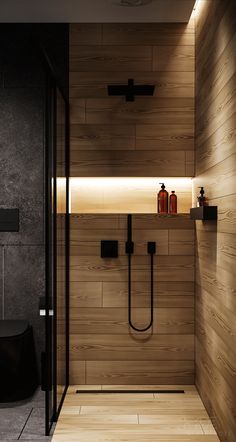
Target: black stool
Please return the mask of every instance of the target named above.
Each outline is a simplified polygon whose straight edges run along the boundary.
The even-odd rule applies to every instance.
[[[8,402],[21,400],[25,399],[33,394],[38,385],[38,375],[36,358],[32,328],[26,320],[0,320],[0,402]]]

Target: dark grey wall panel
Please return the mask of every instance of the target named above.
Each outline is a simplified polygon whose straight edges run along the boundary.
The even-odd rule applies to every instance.
[[[40,41],[46,52],[56,78],[65,94],[68,94],[68,25],[60,24],[55,25],[47,24],[1,24],[0,29],[0,190],[0,207],[9,208],[18,208],[20,212],[20,232],[0,232],[0,317],[8,319],[13,318],[26,318],[33,326],[36,339],[38,358],[44,346],[45,331],[43,318],[40,321],[38,307],[39,297],[44,295],[45,288],[44,235],[44,213],[45,209],[44,186],[44,120],[45,98],[45,61],[40,52]],[[2,253],[3,247],[5,251],[4,294],[2,280]]]
[[[39,88],[35,89],[15,88],[5,88],[0,91],[0,119],[1,123],[0,134],[0,147],[1,151],[0,174],[1,186],[0,203],[0,207],[15,208],[19,208],[20,212],[20,229],[19,233],[0,233],[0,243],[5,244],[43,244],[44,238],[44,135],[44,107],[43,90]]]
[[[18,319],[25,318],[33,325],[38,358],[44,346],[44,325],[40,320],[38,313],[38,304],[39,298],[44,292],[45,271],[44,266],[44,101],[44,84],[45,80],[44,71],[38,52],[33,47],[29,26],[3,25],[0,29],[1,44],[0,59],[0,70],[2,79],[0,90],[0,207],[9,208],[18,208],[20,212],[20,227],[19,232],[0,232],[0,243],[4,248],[5,252],[4,269],[4,288],[2,282],[2,256],[0,252],[0,315],[6,319],[14,318]]]

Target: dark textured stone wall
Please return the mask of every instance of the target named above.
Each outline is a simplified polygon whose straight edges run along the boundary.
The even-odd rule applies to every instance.
[[[44,81],[44,72],[37,52],[32,44],[30,26],[1,25],[0,88],[0,207],[13,208],[19,208],[20,214],[20,233],[0,233],[0,313],[2,319],[26,318],[33,325],[38,357],[43,349],[45,332],[43,319],[39,317],[38,304],[39,296],[44,295],[45,285],[45,279],[44,258],[45,254],[44,233]]]
[[[45,338],[44,320],[40,318],[38,309],[39,297],[45,294],[45,256],[44,219],[45,209],[44,186],[45,179],[44,124],[45,98],[45,60],[47,60],[59,86],[67,98],[68,92],[69,72],[68,25],[62,24],[0,24],[0,207],[11,208],[19,208],[20,214],[20,233],[0,233],[0,318],[4,319],[25,318],[33,325],[38,357],[44,348]]]

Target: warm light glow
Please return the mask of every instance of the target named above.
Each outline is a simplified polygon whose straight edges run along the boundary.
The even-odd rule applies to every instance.
[[[142,177],[97,177],[99,178],[90,177],[82,178],[74,177],[70,179],[70,213],[126,213],[130,211],[134,213],[156,213],[156,199],[157,193],[160,189],[160,183],[164,182],[168,192],[175,190],[179,198],[179,207],[181,212],[188,212],[192,204],[192,178],[185,178],[151,177],[146,178]]]
[[[198,0],[196,0],[193,7],[189,20],[189,21],[194,20],[195,16],[196,7],[197,7]]]
[[[194,9],[193,9],[195,12],[196,16],[198,16],[203,13],[204,8],[207,6],[207,1],[205,0],[196,0],[194,7]]]
[[[92,177],[80,178],[76,177],[74,178],[70,178],[70,187],[72,192],[74,188],[79,187],[94,188],[94,190],[97,188],[123,188],[139,188],[141,189],[146,188],[150,188],[154,187],[158,188],[160,182],[164,182],[167,187],[172,190],[176,185],[182,188],[191,186],[192,178],[169,178],[163,177],[159,178],[153,177],[149,178],[139,177]]]
[[[66,213],[66,178],[64,177],[57,177],[56,181],[57,185],[57,213]]]
[[[57,177],[57,190],[61,191],[64,190],[65,192],[66,188],[66,177]]]

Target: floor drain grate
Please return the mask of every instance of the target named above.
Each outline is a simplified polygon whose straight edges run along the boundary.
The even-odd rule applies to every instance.
[[[142,393],[147,393],[166,394],[183,394],[186,392],[183,390],[76,390],[76,394],[93,394],[110,393],[114,394],[115,393],[120,394],[131,393],[135,394]]]

